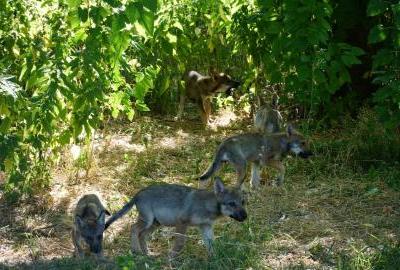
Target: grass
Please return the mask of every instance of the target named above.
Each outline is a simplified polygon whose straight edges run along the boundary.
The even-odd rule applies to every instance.
[[[130,256],[129,230],[137,214],[134,210],[113,225],[105,235],[105,252],[108,262],[99,263],[89,260],[80,261],[72,258],[72,244],[70,240],[71,212],[76,202],[83,194],[92,192],[101,195],[108,208],[113,212],[120,208],[126,200],[141,188],[155,182],[179,183],[197,187],[195,179],[209,165],[217,145],[227,136],[248,130],[250,124],[248,120],[238,121],[233,125],[206,130],[195,120],[174,122],[162,117],[140,117],[132,124],[116,123],[107,128],[110,132],[96,139],[91,166],[81,165],[84,169],[89,168],[88,175],[75,173],[79,168],[74,167],[72,173],[69,164],[54,170],[51,191],[47,194],[33,198],[18,205],[0,204],[0,268],[27,269],[259,269],[394,269],[398,266],[399,251],[398,238],[400,234],[400,217],[399,168],[389,158],[392,154],[381,155],[378,151],[387,146],[371,148],[360,143],[367,133],[362,125],[338,131],[332,130],[310,134],[312,148],[316,154],[310,161],[291,158],[286,159],[287,175],[284,186],[277,188],[270,185],[274,172],[269,171],[261,189],[248,193],[247,200],[248,219],[242,224],[226,218],[218,221],[215,227],[215,254],[209,258],[201,241],[200,233],[195,229],[189,229],[187,243],[181,255],[175,261],[169,261],[167,257],[174,233],[168,228],[157,230],[151,237],[149,244],[152,256]],[[220,173],[226,184],[234,184],[235,178],[232,168],[225,166]],[[369,163],[371,151],[380,161]],[[371,144],[379,141],[375,138],[371,138]]]

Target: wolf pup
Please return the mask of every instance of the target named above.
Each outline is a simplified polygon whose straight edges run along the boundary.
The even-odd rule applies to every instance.
[[[276,133],[280,131],[282,127],[283,121],[282,116],[277,108],[278,101],[278,97],[274,96],[272,100],[271,105],[267,104],[263,105],[255,114],[254,119],[254,128],[256,132],[267,133]]]
[[[268,134],[277,133],[281,131],[283,124],[283,118],[278,109],[278,98],[275,94],[272,99],[271,106],[270,104],[266,104],[262,106],[257,111],[254,116],[254,131],[259,133]],[[251,179],[260,179],[260,168],[254,163],[251,164],[252,168],[251,170],[252,174]]]
[[[74,214],[74,222],[72,230],[72,238],[75,249],[74,254],[76,256],[83,257],[87,254],[93,254],[99,257],[103,256],[102,248],[103,232],[105,228],[105,215],[111,215],[105,208],[95,194],[89,194],[83,196],[78,202]]]
[[[170,253],[170,257],[175,257],[183,247],[185,242],[185,234],[188,226],[196,226],[200,228],[202,232],[203,240],[209,253],[212,253],[213,230],[212,226],[216,219],[223,216],[228,216],[240,222],[246,220],[247,214],[243,206],[244,202],[238,190],[229,190],[225,188],[220,178],[216,178],[214,186],[214,192],[196,189],[186,186],[171,184],[165,184],[153,185],[143,189],[136,194],[126,205],[109,219],[106,224],[106,228],[129,211],[135,204],[139,214],[136,223],[132,224],[131,241],[132,253],[148,253],[146,241],[146,236],[160,225],[167,226],[174,226],[176,230],[174,245]]]
[[[229,91],[233,88],[237,88],[240,84],[240,82],[233,80],[229,75],[222,73],[215,74],[211,76],[204,76],[199,73],[195,71],[189,71],[185,79],[185,92],[180,92],[180,101],[179,106],[178,113],[176,118],[179,119],[183,113],[184,105],[186,97],[190,99],[194,102],[198,104],[200,110],[202,122],[206,125],[209,123],[209,119],[211,111],[211,99],[215,93],[221,92],[225,92]]]
[[[282,160],[286,155],[291,154],[304,158],[308,158],[312,153],[308,148],[308,144],[302,135],[293,129],[292,125],[288,125],[286,132],[270,134],[250,133],[238,135],[228,138],[220,144],[216,152],[215,157],[213,162],[204,174],[199,177],[199,180],[204,181],[211,177],[220,167],[223,162],[230,162],[234,167],[237,174],[237,187],[242,187],[246,174],[247,162],[253,163],[252,171],[251,187],[258,187],[260,179],[260,166],[270,166],[278,169],[279,173],[277,184],[280,185],[283,183],[285,170]]]

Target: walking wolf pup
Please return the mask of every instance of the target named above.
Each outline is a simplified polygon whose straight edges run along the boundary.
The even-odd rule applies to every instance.
[[[178,113],[176,118],[179,119],[182,115],[186,98],[191,100],[198,104],[200,110],[202,122],[206,125],[209,123],[209,119],[211,112],[211,99],[213,95],[219,92],[225,92],[237,87],[240,85],[240,82],[234,80],[228,75],[224,73],[217,73],[210,76],[205,76],[195,71],[191,71],[186,75],[185,82],[185,92],[180,93],[180,101],[179,106]]]
[[[210,178],[214,173],[218,171],[223,162],[227,162],[233,165],[237,174],[237,187],[242,187],[246,174],[247,162],[253,163],[253,170],[251,182],[252,187],[258,187],[260,179],[259,171],[261,166],[270,166],[278,169],[279,173],[277,181],[279,186],[283,183],[285,170],[282,159],[289,154],[293,154],[302,158],[308,158],[312,153],[308,148],[308,143],[302,135],[293,129],[292,125],[288,125],[286,132],[276,133],[270,134],[252,133],[237,135],[226,139],[220,144],[216,152],[214,160],[205,173],[199,177],[199,180],[204,181]]]
[[[239,221],[245,221],[247,214],[243,205],[243,200],[238,190],[232,190],[226,189],[220,179],[216,178],[213,192],[205,190],[200,190],[186,186],[171,184],[162,184],[150,186],[141,190],[120,210],[109,219],[106,224],[106,228],[129,211],[135,204],[139,214],[136,223],[132,224],[131,241],[132,253],[148,253],[146,241],[146,236],[159,226],[172,226],[176,228],[175,242],[170,255],[172,257],[176,256],[184,246],[185,240],[185,234],[188,226],[196,226],[200,228],[202,232],[203,240],[209,253],[212,253],[213,230],[212,226],[216,219],[223,216],[227,216]]]

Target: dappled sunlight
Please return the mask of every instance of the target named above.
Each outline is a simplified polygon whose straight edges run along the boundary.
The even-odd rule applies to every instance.
[[[168,148],[172,149],[176,148],[178,144],[178,139],[176,138],[170,137],[166,137],[161,139],[160,140],[158,144],[163,148]]]
[[[163,122],[163,118],[140,124],[140,119],[131,125],[139,128],[146,124],[146,141],[136,131],[124,126],[115,129],[128,130],[126,134],[110,134],[95,140],[89,173],[81,177],[71,174],[71,168],[60,169],[52,173],[53,180],[49,194],[51,198],[46,201],[42,219],[34,213],[18,210],[29,218],[16,218],[12,220],[13,228],[7,227],[1,236],[0,257],[4,256],[15,262],[30,262],[36,257],[41,259],[70,257],[73,250],[70,234],[72,214],[78,200],[85,194],[93,193],[99,196],[106,208],[113,214],[142,188],[155,183],[174,183],[198,188],[197,176],[209,166],[216,147],[225,137],[242,131],[244,125],[204,130],[196,122],[195,129],[191,130],[190,122],[184,126],[174,122]],[[319,268],[330,269],[335,255],[353,246],[366,247],[370,236],[395,241],[399,231],[393,225],[397,216],[398,195],[385,191],[373,200],[363,197],[352,198],[346,195],[365,190],[365,186],[353,180],[336,178],[313,181],[311,188],[305,175],[310,164],[292,159],[287,161],[288,177],[283,187],[262,186],[257,190],[250,190],[248,177],[245,183],[248,193],[246,198],[249,221],[237,225],[227,218],[217,221],[215,228],[215,237],[232,252],[236,250],[255,250],[255,254],[262,267],[276,269],[302,265],[310,269]],[[105,233],[105,255],[113,257],[129,253],[131,225],[137,220],[137,212],[134,206],[127,214],[113,224]],[[148,243],[151,253],[166,259],[174,233],[171,228],[164,228],[153,233]],[[194,253],[201,257],[206,253],[197,229],[188,234],[188,243],[181,260],[189,260]],[[230,165],[221,167],[220,174],[227,185],[234,185],[236,176]],[[232,112],[225,112],[219,123],[227,123],[236,117]],[[263,175],[267,183],[273,178],[272,170],[265,169],[268,176]],[[68,149],[66,154],[70,159],[74,154]],[[72,169],[84,170],[78,163]],[[85,148],[79,148],[80,156]],[[211,182],[207,189],[212,189]],[[312,166],[319,163],[317,159]],[[27,238],[21,231],[28,234]],[[367,215],[367,209],[372,215]]]
[[[166,149],[174,149],[178,147],[181,147],[187,143],[189,138],[189,134],[185,132],[181,129],[175,132],[174,136],[168,136],[162,137],[158,139],[154,139],[154,146]]]
[[[19,249],[13,248],[13,242],[11,241],[7,241],[0,238],[0,240],[2,243],[0,246],[0,263],[4,263],[10,266],[16,265],[17,264],[23,261],[28,261],[30,258],[28,254],[29,254],[29,249],[26,245],[18,248]]]
[[[119,150],[119,149],[125,152],[143,153],[141,152],[145,151],[145,145],[132,142],[132,137],[129,135],[123,135],[117,134],[119,135],[111,135],[111,137],[107,140],[96,141],[93,146],[95,151],[101,152],[107,149],[108,150]]]
[[[232,123],[236,121],[238,117],[237,116],[232,110],[226,109],[222,109],[224,110],[220,110],[213,121],[209,124],[210,128],[215,129],[219,127],[226,127],[230,125]]]

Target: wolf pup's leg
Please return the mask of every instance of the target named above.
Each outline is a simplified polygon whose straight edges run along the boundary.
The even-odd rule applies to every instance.
[[[141,249],[142,250],[144,254],[148,254],[147,241],[147,239],[148,235],[152,233],[158,226],[156,226],[153,222],[153,225],[148,229],[144,229],[140,235],[139,236],[139,242]]]
[[[278,170],[278,176],[276,181],[276,185],[278,186],[281,186],[283,184],[285,172],[285,168],[282,162],[278,160],[272,160],[268,162],[267,165],[274,168]]]
[[[174,238],[174,245],[169,255],[170,258],[173,258],[177,256],[184,246],[186,240],[186,236],[187,226],[181,224],[176,226],[175,234]]]
[[[209,255],[211,255],[214,253],[213,246],[212,247],[214,237],[213,230],[212,226],[207,224],[208,225],[205,225],[201,226],[202,235],[204,243],[207,249]]]
[[[180,95],[180,100],[178,110],[177,117],[176,115],[175,120],[179,120],[181,117],[183,113],[185,100],[186,98],[185,93],[181,92]]]
[[[74,247],[74,257],[80,257],[80,258],[84,257],[84,253],[83,248],[82,248],[80,243],[81,241],[81,239],[76,230],[76,228],[73,228],[72,233],[72,239]],[[76,224],[73,225],[76,226]]]
[[[237,181],[236,188],[240,188],[241,190],[243,189],[243,185],[246,175],[246,167],[247,165],[245,161],[241,160],[235,160],[234,162],[233,160],[233,165],[236,171],[237,175]]]
[[[148,216],[145,216],[140,214],[138,218],[138,221],[132,225],[131,241],[131,245],[132,253],[142,253],[147,254],[147,245],[145,245],[146,249],[145,251],[142,247],[142,246],[147,234],[146,234],[151,228],[153,224],[154,217],[152,215]]]
[[[259,163],[252,163],[251,174],[251,186],[252,188],[256,188],[259,187],[260,183],[260,177],[261,167]]]

